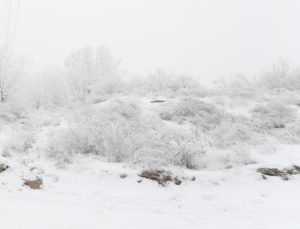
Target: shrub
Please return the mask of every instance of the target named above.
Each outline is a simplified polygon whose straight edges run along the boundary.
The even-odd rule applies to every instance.
[[[255,121],[259,128],[265,128],[269,129],[280,128],[285,128],[286,124],[287,124],[295,120],[296,116],[295,110],[294,109],[283,104],[275,101],[272,101],[265,104],[260,104],[255,107],[252,111],[253,115],[256,120]]]
[[[139,117],[138,107],[133,104],[124,105],[122,101],[115,100],[117,101],[110,101],[108,106],[87,112],[88,109],[84,108],[82,109],[85,110],[68,120],[67,124],[54,129],[50,134],[52,136],[47,148],[48,155],[52,157],[58,158],[62,157],[62,161],[68,161],[66,158],[75,154],[93,154],[100,155],[106,158],[110,161],[119,162],[127,160],[130,154],[135,151],[137,147],[140,147],[140,139],[142,135],[140,134],[143,129],[139,126]]]
[[[161,119],[167,121],[173,121],[177,123],[181,124],[185,122],[188,122],[199,127],[203,130],[208,130],[216,127],[220,122],[222,118],[225,114],[213,105],[202,101],[198,99],[187,97],[189,98],[182,99],[177,102],[168,104],[170,106],[165,107],[164,111],[160,113]]]
[[[272,68],[264,73],[258,81],[257,84],[261,87],[263,87],[271,90],[278,89],[296,90],[300,90],[300,74],[299,69],[291,69],[291,68],[286,60],[282,60],[276,65],[272,66]]]
[[[16,104],[10,103],[0,103],[0,123],[1,121],[1,120],[7,122],[16,122],[17,120],[24,119],[27,115],[25,109],[24,109]]]

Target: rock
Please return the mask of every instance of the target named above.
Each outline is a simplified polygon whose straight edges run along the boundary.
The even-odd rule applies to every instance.
[[[266,175],[267,176],[278,176],[282,178],[282,180],[286,181],[289,180],[289,176],[294,175],[300,174],[300,167],[295,165],[291,168],[286,168],[282,170],[275,168],[258,168],[257,171],[258,172],[262,174],[263,178],[263,179],[267,179]]]
[[[43,184],[43,183],[42,179],[38,178],[34,180],[24,180],[24,185],[30,187],[32,189],[41,189],[41,187]]]
[[[300,167],[299,167],[295,165],[293,167],[288,169],[284,169],[284,172],[290,175],[295,175],[300,174]]]
[[[286,169],[283,171],[287,174],[292,175],[296,175],[300,173],[295,169],[294,168],[292,169]]]
[[[300,166],[294,165],[293,166],[294,170],[298,171],[297,172],[297,174],[300,174]]]
[[[162,103],[166,101],[164,100],[155,100],[151,101],[151,103]]]
[[[180,180],[176,177],[174,180],[175,184],[177,185],[181,185],[182,181]]]
[[[122,174],[120,174],[120,178],[125,179],[128,175],[124,173]]]
[[[4,164],[0,164],[0,173],[4,172],[5,171],[9,168],[9,166]]]
[[[161,185],[164,186],[166,185],[168,181],[172,181],[173,179],[171,175],[171,173],[169,173],[163,170],[144,170],[139,176],[144,178],[156,181]]]
[[[171,172],[163,170],[144,170],[138,175],[141,177],[155,181],[159,182],[157,183],[163,186],[166,186],[168,182],[174,182],[176,186],[177,185],[181,185],[182,183],[182,182],[191,180],[194,181],[196,180],[196,176],[195,178],[194,176],[190,178],[190,177],[179,176],[174,176]],[[143,181],[141,180],[137,182],[139,183]]]
[[[143,180],[138,180],[137,183],[141,183],[142,181]]]
[[[267,177],[266,176],[262,174],[262,179],[267,180]]]
[[[264,175],[271,176],[282,176],[284,172],[285,171],[280,170],[276,168],[258,168],[257,171],[258,172]]]

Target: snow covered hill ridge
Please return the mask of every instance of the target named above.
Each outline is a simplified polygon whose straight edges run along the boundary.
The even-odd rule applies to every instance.
[[[285,85],[269,87],[249,82],[243,78],[239,78],[217,89],[206,89],[193,79],[184,77],[160,76],[159,80],[152,78],[144,81],[140,84],[132,85],[131,81],[118,81],[123,86],[113,85],[116,90],[95,90],[87,93],[83,100],[79,99],[65,103],[56,103],[52,100],[41,99],[39,106],[26,106],[18,100],[1,103],[0,116],[1,127],[0,132],[0,150],[3,158],[35,154],[54,162],[59,167],[63,167],[74,161],[77,155],[95,156],[99,160],[109,162],[121,162],[129,165],[158,169],[174,166],[195,170],[210,169],[223,169],[252,164],[260,162],[262,155],[276,152],[276,145],[285,144],[299,144],[300,131],[299,126],[300,92],[295,88],[290,88]],[[274,80],[267,78],[267,82]],[[296,86],[294,82],[290,85]]]
[[[129,79],[119,75],[114,61],[98,50],[95,60],[110,60],[99,65],[93,61],[84,67],[82,51],[70,55],[64,70],[49,71],[31,77],[27,76],[10,87],[0,87],[1,102],[0,107],[0,208],[1,224],[10,229],[29,228],[100,228],[191,228],[281,228],[285,226],[291,229],[298,229],[300,205],[298,199],[300,164],[300,118],[300,82],[297,71],[290,71],[283,65],[268,72],[261,79],[250,81],[240,76],[229,82],[221,82],[214,88],[206,88],[196,79],[159,71],[146,78]]]

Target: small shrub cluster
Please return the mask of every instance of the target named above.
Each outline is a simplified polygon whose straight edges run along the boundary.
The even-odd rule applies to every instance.
[[[164,111],[160,113],[161,119],[167,121],[172,121],[181,124],[188,122],[200,128],[204,131],[209,130],[217,126],[225,115],[220,109],[218,109],[213,105],[202,101],[196,98],[192,98],[188,97],[180,100],[165,107]]]
[[[265,104],[258,104],[252,111],[254,118],[258,119],[257,125],[259,125],[259,128],[276,129],[278,129],[285,128],[287,124],[293,122],[296,118],[296,114],[295,109],[292,108],[284,104],[276,102],[272,101],[274,102],[269,102]]]

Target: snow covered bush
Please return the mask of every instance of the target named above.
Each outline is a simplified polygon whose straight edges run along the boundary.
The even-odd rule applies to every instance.
[[[53,129],[49,134],[49,142],[46,148],[47,155],[62,163],[72,162],[73,156],[79,154],[88,154],[97,155],[105,161],[116,162],[124,162],[149,167],[158,167],[172,165],[182,166],[193,169],[198,168],[201,154],[204,152],[207,142],[202,141],[198,133],[185,126],[177,125],[168,125],[150,112],[145,114],[138,105],[140,103],[132,99],[124,97],[110,100],[94,106],[90,109],[86,108],[72,116],[64,124]]]
[[[71,162],[74,155],[81,154],[89,155],[90,154],[99,156],[104,161],[128,163],[149,168],[159,168],[173,165],[193,169],[211,168],[215,164],[210,158],[215,158],[218,162],[218,166],[224,168],[236,165],[247,164],[248,158],[241,150],[240,158],[237,151],[235,155],[229,153],[231,148],[235,148],[242,144],[251,144],[253,132],[249,119],[245,117],[237,117],[227,114],[213,105],[195,98],[174,99],[162,104],[144,104],[144,99],[125,96],[119,96],[95,105],[90,105],[79,110],[66,119],[66,123],[59,128],[54,128],[47,149],[48,155],[55,158],[63,163]]]
[[[176,98],[179,94],[187,96],[191,95],[197,97],[203,97],[211,92],[201,85],[197,79],[187,76],[174,73],[167,72],[162,70],[158,70],[145,77],[138,76],[132,79],[126,81],[126,91],[130,93],[135,93],[139,95],[146,96],[153,96],[171,98]]]
[[[220,125],[209,133],[212,139],[213,143],[214,146],[220,148],[226,148],[231,147],[238,144],[243,143],[249,142],[253,136],[253,130],[249,121],[246,117],[237,117],[221,122]]]
[[[180,101],[172,102],[168,103],[164,110],[160,114],[161,119],[167,121],[172,121],[181,124],[187,122],[197,126],[203,130],[208,130],[213,128],[217,126],[225,115],[222,111],[218,109],[213,105],[202,101],[196,98],[189,97],[178,100]]]
[[[14,122],[21,119],[25,118],[27,114],[25,109],[22,107],[14,103],[0,103],[0,123],[4,121],[7,122]]]
[[[177,142],[167,141],[164,139],[161,141],[144,142],[147,144],[144,145],[135,152],[131,161],[135,164],[141,165],[153,169],[158,169],[163,167],[167,167],[171,165],[178,166],[190,169],[198,169],[202,167],[202,157],[206,152],[206,145],[199,141],[200,142],[193,141],[189,139],[182,139]]]
[[[122,102],[114,101],[109,106],[94,110],[86,110],[81,112],[77,115],[70,119],[60,128],[52,130],[55,132],[47,148],[48,155],[57,158],[62,157],[64,161],[68,161],[67,157],[71,158],[75,154],[93,154],[102,156],[108,160],[116,162],[125,161],[134,150],[135,152],[135,148],[140,146],[139,141],[142,129],[139,129],[138,119],[132,118],[138,116],[138,108],[133,104],[128,104],[128,106],[123,106]]]
[[[282,60],[279,64],[275,65],[269,70],[264,73],[261,78],[257,80],[257,85],[261,87],[264,87],[271,90],[278,89],[296,90],[300,90],[300,73],[299,69],[291,69],[291,68],[286,60]]]
[[[1,128],[0,129],[0,133],[5,131],[5,135],[1,134],[0,135],[0,151],[2,155],[9,156],[13,154],[21,154],[21,155],[28,152],[33,146],[35,140],[33,131],[30,129],[25,129],[20,125],[7,125]]]
[[[177,144],[176,150],[173,156],[173,164],[184,167],[190,169],[198,169],[204,167],[204,163],[203,158],[206,153],[208,153],[209,146],[209,142],[208,139],[204,138],[204,136],[192,139],[184,139]]]
[[[117,89],[117,84],[120,76],[119,61],[114,58],[110,53],[108,49],[101,47],[95,48],[87,47],[78,50],[70,54],[68,58],[66,59],[65,64],[66,73],[69,89],[74,100],[85,101],[88,96],[103,92],[110,93]],[[114,87],[113,84],[116,84]]]
[[[295,121],[296,115],[295,109],[284,104],[276,102],[277,101],[272,101],[265,104],[260,104],[258,105],[252,110],[253,116],[256,120],[256,125],[260,128],[274,129],[279,128],[285,128],[287,124],[292,122]]]
[[[242,74],[238,74],[234,76],[233,77],[233,78],[228,81],[221,81],[218,86],[218,94],[224,95],[237,98],[243,98],[241,99],[247,98],[251,98],[257,94],[259,89],[252,81]]]

